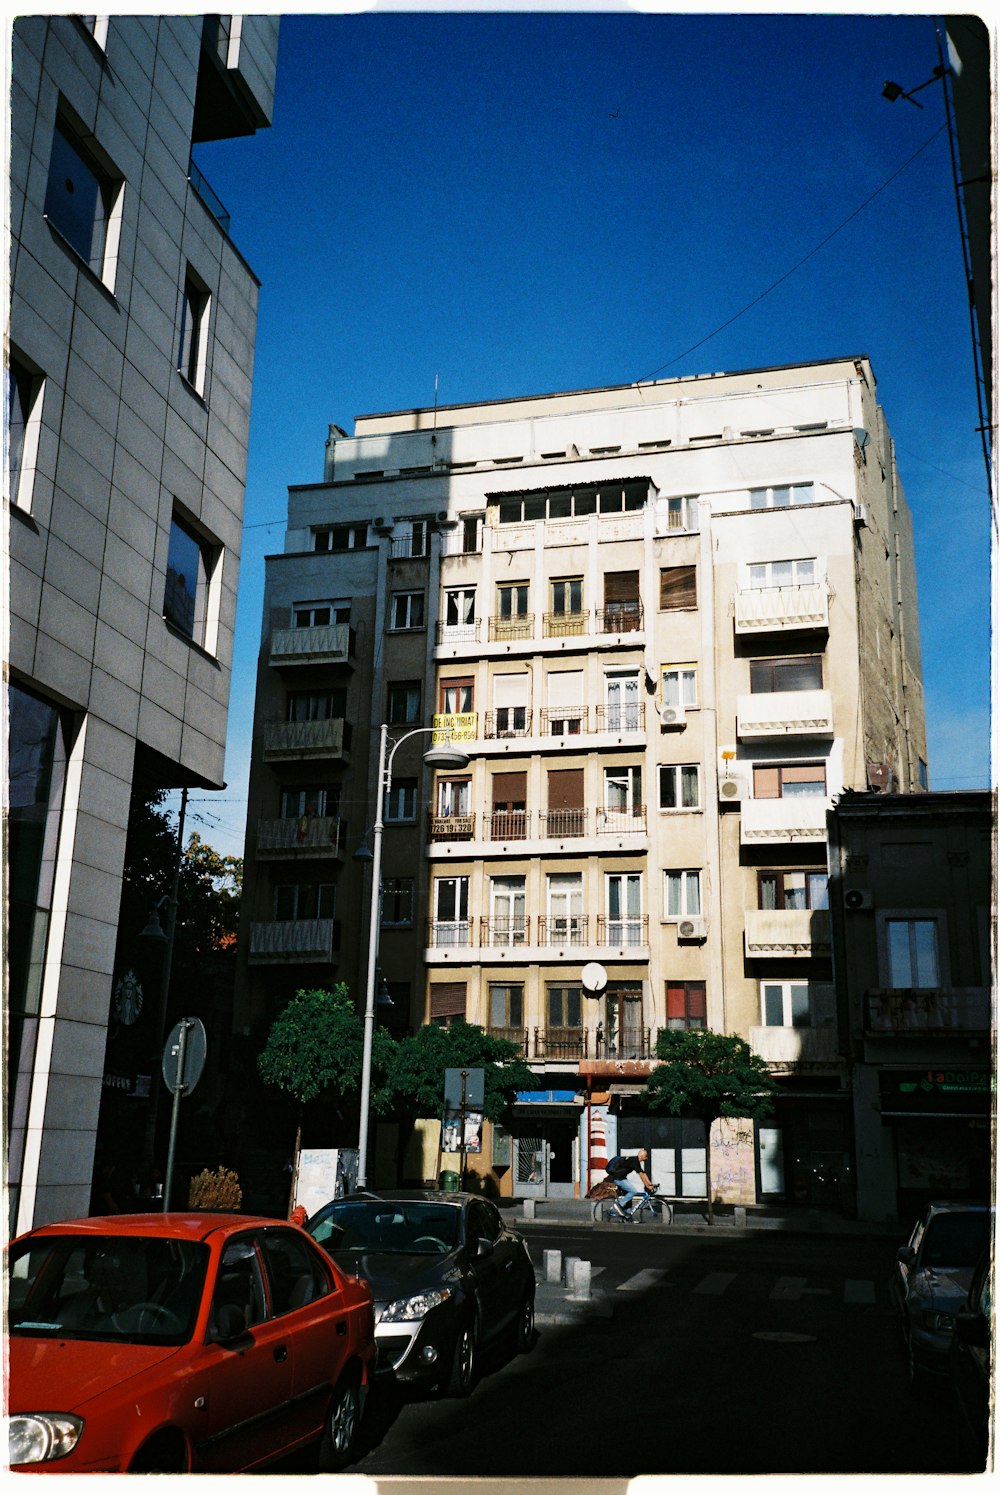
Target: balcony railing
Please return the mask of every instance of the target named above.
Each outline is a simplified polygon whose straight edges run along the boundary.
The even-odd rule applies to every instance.
[[[543,632],[545,637],[560,637],[582,635],[589,631],[589,613],[584,611],[559,613],[547,612],[543,615]]]
[[[425,537],[417,537],[411,536],[395,536],[390,539],[389,556],[390,560],[421,559],[426,558],[428,554],[427,542]]]
[[[596,707],[597,732],[640,732],[645,730],[645,701]]]
[[[476,814],[433,815],[429,816],[429,833],[431,841],[444,842],[473,840],[475,835]]]
[[[581,735],[588,732],[588,708],[584,706],[542,708],[539,714],[542,734],[558,736]]]
[[[489,620],[489,642],[528,640],[534,638],[534,613],[526,613],[513,616],[492,616]]]
[[[829,624],[829,595],[826,585],[810,584],[739,590],[736,595],[735,624],[737,633],[747,633],[810,628],[827,628]]]
[[[588,915],[568,915],[566,916],[539,916],[538,921],[538,938],[540,946],[582,946],[587,944]]]
[[[488,1029],[490,1036],[504,1040],[515,1045],[527,1058],[528,1048],[528,1033],[526,1029],[518,1027],[507,1027],[490,1025]]]
[[[991,1005],[989,988],[974,988],[891,990],[875,990],[868,993],[865,1000],[865,1031],[872,1035],[896,1035],[940,1033],[987,1033],[991,1026]]]
[[[352,725],[341,718],[329,718],[324,720],[269,723],[265,725],[264,740],[264,756],[266,760],[284,759],[336,758],[346,756],[352,740]]]
[[[597,817],[597,834],[602,835],[645,834],[646,829],[646,806],[638,806],[628,810],[608,809],[598,809],[596,813]]]
[[[530,834],[531,813],[523,811],[496,811],[485,817],[488,823],[488,840],[496,841],[525,840]]]
[[[340,927],[338,922],[331,919],[314,919],[310,920],[276,920],[255,922],[250,925],[250,961],[281,960],[310,962],[329,961],[340,946]]]
[[[432,919],[427,921],[427,943],[430,948],[463,947],[473,947],[473,924],[471,919],[457,920],[438,920]]]
[[[356,632],[346,623],[314,627],[273,629],[270,638],[269,663],[272,667],[284,665],[348,663],[355,655]]]
[[[804,1063],[812,1065],[821,1064],[829,1066],[836,1063],[839,1057],[837,1029],[833,1025],[817,1027],[767,1026],[750,1026],[749,1041],[752,1051],[770,1065],[792,1068]]]
[[[740,739],[779,738],[798,735],[827,737],[833,734],[832,699],[829,690],[811,690],[751,693],[737,697],[737,735]]]
[[[621,1029],[609,1028],[599,1023],[596,1033],[595,1052],[597,1058],[638,1059],[647,1059],[655,1057],[655,1050],[650,1029],[625,1027]]]
[[[484,735],[485,739],[502,739],[529,736],[531,732],[532,711],[525,707],[502,707],[485,713]]]
[[[479,620],[467,623],[459,624],[449,624],[438,621],[436,633],[438,644],[458,643],[462,644],[478,642],[480,627]]]
[[[597,921],[598,927],[598,945],[613,947],[640,947],[648,944],[648,916],[634,916],[615,918],[599,916]]]
[[[551,1027],[544,1029],[534,1028],[534,1057],[539,1058],[564,1059],[588,1058],[589,1037],[587,1029],[572,1027]]]
[[[565,808],[542,813],[539,817],[542,837],[556,839],[584,837],[587,831],[587,811],[582,808]]]
[[[644,622],[643,609],[641,600],[636,600],[606,605],[604,609],[597,612],[597,628],[599,633],[614,634],[642,631]]]
[[[274,819],[260,819],[257,824],[257,856],[262,857],[287,853],[308,856],[344,855],[346,849],[348,834],[347,823],[338,816],[306,816]]]
[[[830,915],[827,909],[781,909],[759,910],[749,909],[745,916],[745,951],[748,956],[804,957],[829,954],[831,949]]]
[[[530,944],[530,916],[516,916],[504,917],[480,917],[480,943],[482,947],[496,947],[505,948]]]

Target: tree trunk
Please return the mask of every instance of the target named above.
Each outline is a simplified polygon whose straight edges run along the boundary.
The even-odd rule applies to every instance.
[[[713,1207],[713,1193],[711,1163],[711,1129],[712,1123],[710,1119],[706,1124],[706,1182],[707,1204],[707,1223],[712,1226],[714,1222]]]

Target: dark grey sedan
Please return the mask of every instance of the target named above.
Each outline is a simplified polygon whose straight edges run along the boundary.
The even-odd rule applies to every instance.
[[[304,1227],[343,1270],[370,1282],[375,1300],[377,1372],[393,1373],[398,1382],[438,1387],[455,1396],[468,1396],[475,1382],[480,1347],[506,1337],[523,1353],[533,1341],[535,1274],[524,1238],[506,1226],[495,1205],[475,1195],[392,1191],[375,1194],[368,1192],[334,1200],[318,1211]]]
[[[891,1298],[898,1314],[907,1356],[910,1382],[917,1390],[927,1372],[947,1375],[949,1350],[958,1312],[963,1306],[976,1265],[993,1236],[993,1214],[987,1205],[944,1201],[927,1204],[912,1232],[908,1244],[898,1249],[895,1269],[889,1284]]]

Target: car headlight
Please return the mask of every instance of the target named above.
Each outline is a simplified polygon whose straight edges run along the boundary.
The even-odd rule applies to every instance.
[[[420,1320],[432,1309],[443,1303],[452,1296],[451,1289],[443,1288],[422,1293],[406,1298],[395,1300],[387,1305],[379,1317],[380,1323]]]
[[[84,1428],[84,1420],[69,1413],[37,1413],[10,1416],[8,1420],[9,1446],[9,1461],[12,1466],[56,1460],[70,1453],[77,1443]]]
[[[927,1310],[923,1317],[925,1327],[931,1331],[946,1332],[953,1332],[955,1328],[955,1318],[953,1314]]]

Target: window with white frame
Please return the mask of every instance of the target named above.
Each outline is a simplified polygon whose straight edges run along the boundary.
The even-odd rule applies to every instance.
[[[903,917],[887,916],[884,921],[884,944],[888,980],[887,984],[890,989],[937,989],[941,984],[940,936],[937,917]]]
[[[288,883],[277,885],[274,889],[274,917],[276,921],[302,921],[333,918],[335,909],[336,887],[331,883]]]
[[[459,637],[473,637],[475,627],[475,607],[476,587],[448,588],[445,593],[444,626],[449,633]]]
[[[7,387],[6,413],[7,419],[7,491],[11,503],[24,510],[30,509],[37,459],[43,400],[44,379],[38,370],[32,368],[14,352],[9,351],[6,373]]]
[[[286,819],[299,818],[305,816],[330,817],[338,815],[341,789],[339,784],[284,787],[281,794],[281,816]]]
[[[665,869],[664,874],[664,920],[669,921],[685,917],[701,915],[702,909],[701,882],[701,869]]]
[[[609,671],[605,676],[605,696],[606,704],[605,725],[607,731],[638,731],[640,724],[640,697],[639,674],[637,670]]]
[[[417,779],[410,777],[400,777],[392,780],[385,796],[384,817],[386,822],[397,822],[413,821],[416,817]]]
[[[292,609],[292,627],[299,628],[325,627],[334,624],[349,624],[351,607],[350,599],[325,600],[294,602]]]
[[[659,809],[667,811],[678,811],[695,810],[700,808],[700,766],[696,764],[668,764],[659,766]]]
[[[392,631],[400,631],[420,629],[424,627],[424,593],[420,591],[405,591],[392,593],[390,615],[390,627]]]
[[[828,876],[826,871],[782,869],[758,872],[758,907],[763,910],[803,910],[807,909],[822,910],[829,908],[828,889]]]
[[[818,565],[816,557],[801,559],[759,562],[750,563],[747,567],[747,581],[751,590],[807,586],[814,584],[818,578]]]
[[[468,876],[436,878],[434,884],[434,941],[436,945],[468,945],[470,937],[469,910],[469,890],[470,880]]]
[[[547,876],[547,907],[549,941],[583,943],[586,921],[583,912],[583,896],[582,873],[555,873]]]
[[[200,396],[204,396],[206,385],[208,334],[211,303],[211,295],[205,283],[188,266],[181,297],[178,370],[186,381]]]
[[[605,874],[605,900],[607,924],[607,942],[614,945],[641,945],[644,941],[645,922],[643,918],[642,897],[642,874],[638,872],[614,872]]]
[[[804,1028],[813,1026],[811,994],[808,982],[786,980],[782,981],[764,981],[760,982],[762,1025],[768,1027],[783,1027]]]
[[[525,898],[526,880],[524,876],[493,876],[490,881],[490,929],[491,943],[495,945],[525,944],[526,938]]]
[[[760,509],[772,507],[785,507],[814,501],[814,485],[810,482],[755,488],[750,490],[751,509]]]
[[[437,813],[439,817],[467,817],[471,812],[471,778],[439,778],[437,786]]]
[[[667,707],[693,707],[697,705],[697,667],[693,664],[665,666],[661,674],[661,686],[662,704]]]
[[[699,527],[698,500],[697,496],[681,496],[668,498],[666,502],[667,526],[668,531],[697,531]]]
[[[580,735],[586,714],[584,680],[584,672],[580,670],[549,671],[545,682],[547,731],[552,735]]]
[[[61,113],[54,127],[43,213],[50,225],[108,289],[113,291],[118,252],[123,186],[121,175],[112,170],[93,145],[66,115]]]
[[[637,813],[642,807],[642,770],[640,764],[606,767],[604,771],[604,810],[625,815]]]

